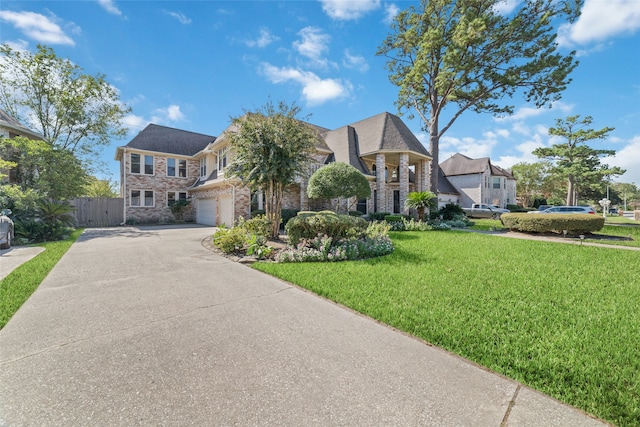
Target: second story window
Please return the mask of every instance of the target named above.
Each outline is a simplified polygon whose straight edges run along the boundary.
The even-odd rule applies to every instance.
[[[201,158],[200,161],[200,176],[202,177],[206,177],[207,175],[207,159],[205,158]]]
[[[154,160],[153,156],[149,155],[144,155],[144,156],[135,153],[131,153],[130,158],[130,166],[132,174],[140,174],[153,175],[154,171]],[[144,161],[144,167],[142,162]]]
[[[494,177],[492,178],[493,184],[493,189],[499,189],[501,188],[500,177]]]
[[[171,176],[186,177],[187,175],[187,164],[186,160],[171,158],[167,158],[167,176]]]
[[[218,156],[218,172],[222,172],[226,167],[228,163],[228,147],[224,147],[226,148],[223,148],[217,152]]]

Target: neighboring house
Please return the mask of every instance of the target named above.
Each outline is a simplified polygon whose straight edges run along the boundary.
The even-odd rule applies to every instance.
[[[439,209],[450,203],[459,204],[460,197],[460,193],[451,183],[445,175],[441,167],[438,170],[439,177],[438,178],[438,187],[437,191],[438,201],[438,209]]]
[[[13,138],[20,136],[36,140],[44,140],[43,136],[38,133],[31,130],[25,126],[16,119],[0,108],[0,137]],[[17,182],[16,175],[16,170],[13,168],[7,171],[2,171],[6,176],[2,178],[2,183],[7,183],[12,184]],[[3,160],[11,160],[9,157]]]
[[[227,135],[235,130],[233,124],[217,138],[151,124],[127,145],[117,149],[116,157],[121,163],[122,194],[125,199],[125,221],[152,222],[171,219],[167,203],[174,198],[187,198],[192,201],[188,219],[207,225],[233,224],[240,216],[249,217],[252,209],[263,208],[261,192],[253,193],[237,179],[225,175],[225,169],[230,163],[232,154]],[[357,209],[363,213],[378,212],[404,213],[404,200],[410,191],[424,191],[428,188],[427,173],[431,155],[398,116],[388,113],[383,113],[334,130],[312,125],[321,137],[313,157],[313,164],[307,176],[299,176],[296,183],[287,188],[282,208],[308,210],[314,204],[306,195],[307,182],[311,174],[319,168],[332,162],[343,162],[351,164],[364,174],[369,181],[372,191],[369,199],[357,201]],[[169,159],[175,159],[170,165],[186,164],[186,176],[181,176],[169,167]]]
[[[452,186],[459,192],[458,204],[463,207],[469,207],[475,203],[493,204],[505,209],[508,204],[516,204],[516,180],[510,172],[492,164],[489,158],[472,159],[459,153],[457,153],[441,163],[440,167],[444,175]]]

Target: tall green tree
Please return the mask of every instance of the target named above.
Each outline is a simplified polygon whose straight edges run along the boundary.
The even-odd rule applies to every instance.
[[[120,138],[126,134],[127,129],[122,126],[122,119],[131,110],[120,101],[118,91],[107,82],[104,75],[91,75],[83,73],[83,69],[69,60],[58,57],[52,49],[39,44],[35,53],[15,50],[5,44],[0,46],[0,107],[27,126],[43,135],[45,141],[57,149],[66,150],[80,158],[93,161],[95,156],[114,139]]]
[[[512,167],[512,172],[517,182],[517,190],[516,197],[523,207],[532,207],[536,197],[544,195],[544,188],[545,182],[550,175],[550,171],[552,166],[550,161],[543,161],[541,162],[530,163],[522,162],[517,164]]]
[[[602,187],[604,182],[615,176],[622,174],[626,171],[618,167],[611,167],[601,163],[601,158],[615,155],[615,150],[594,149],[586,145],[586,141],[606,139],[615,128],[606,127],[599,130],[589,128],[593,121],[592,117],[587,116],[580,120],[579,114],[556,120],[556,126],[549,129],[549,135],[562,137],[567,142],[554,144],[550,147],[542,147],[534,150],[533,154],[541,158],[554,162],[554,170],[566,179],[567,184],[566,205],[576,205],[578,201],[578,195],[581,191],[586,195]]]
[[[61,200],[75,197],[82,194],[87,177],[84,167],[79,159],[67,150],[53,147],[43,140],[34,140],[23,137],[0,138],[0,157],[9,160],[15,164],[14,171],[17,184],[23,191],[31,189],[37,192],[40,196],[56,200]]]
[[[112,181],[109,179],[99,179],[94,176],[89,176],[86,183],[84,187],[83,196],[87,197],[104,198],[116,198],[121,197],[117,188],[117,183]]]
[[[230,174],[237,177],[254,190],[261,189],[265,192],[265,215],[272,224],[272,237],[278,237],[281,220],[282,201],[284,190],[288,185],[293,184],[298,176],[307,172],[307,167],[315,150],[315,145],[319,140],[319,134],[314,128],[297,118],[301,110],[295,103],[289,105],[282,101],[276,106],[270,100],[256,112],[243,114],[243,116],[231,119],[236,131],[230,132],[229,137],[233,159],[228,169]]]
[[[325,200],[337,199],[335,210],[338,212],[341,206],[340,199],[343,198],[347,199],[355,198],[355,200],[368,198],[372,192],[368,181],[364,175],[357,169],[351,165],[340,162],[335,162],[321,168],[316,171],[310,178],[308,183],[307,192],[309,198],[314,199],[327,199]],[[347,211],[351,208],[347,205]]]
[[[524,0],[516,11],[506,17],[496,11],[502,0],[422,0],[418,8],[412,6],[397,15],[392,25],[392,30],[376,53],[387,58],[390,81],[400,88],[396,104],[400,113],[404,110],[415,111],[424,123],[430,139],[429,147],[432,157],[430,171],[430,191],[437,192],[439,160],[439,139],[465,111],[498,115],[512,114],[515,107],[507,103],[515,94],[522,93],[526,101],[540,108],[557,101],[570,81],[568,76],[578,63],[574,61],[575,51],[565,55],[558,53],[554,26],[560,18],[572,22],[578,17],[582,0]]]

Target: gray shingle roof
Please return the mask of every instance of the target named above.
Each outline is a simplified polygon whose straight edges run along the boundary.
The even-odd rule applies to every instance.
[[[373,175],[360,157],[358,140],[359,140],[354,128],[350,126],[345,126],[335,130],[327,132],[323,135],[324,141],[329,148],[333,151],[333,161],[346,163],[352,165],[362,173],[366,175]]]
[[[490,164],[489,158],[486,157],[478,159],[472,159],[459,153],[456,153],[448,159],[441,163],[440,162],[440,167],[446,176],[462,175],[483,173]]]
[[[23,134],[38,138],[43,140],[43,136],[36,132],[31,130],[25,126],[12,116],[5,111],[0,108],[0,126],[11,129],[17,133]]]
[[[437,191],[438,193],[455,194],[459,194],[459,191],[455,188],[444,174],[442,168],[438,168],[438,186]]]
[[[192,156],[207,147],[207,145],[215,141],[216,137],[153,124],[150,124],[130,141],[126,146],[130,148],[134,148],[142,150],[174,154],[179,155]]]
[[[396,151],[400,152],[411,151],[429,156],[431,156],[423,145],[408,128],[400,118],[388,112],[384,112],[375,116],[354,123],[350,125],[356,132],[360,155],[364,155],[380,151]],[[335,151],[335,148],[328,143],[329,147]]]

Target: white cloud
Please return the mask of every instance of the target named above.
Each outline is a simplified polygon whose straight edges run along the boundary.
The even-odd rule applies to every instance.
[[[263,48],[276,41],[279,40],[279,37],[272,35],[268,29],[263,27],[259,30],[260,34],[256,40],[249,40],[244,43],[249,47],[256,47]]]
[[[385,17],[383,22],[388,25],[390,25],[394,20],[400,11],[399,7],[392,3],[391,4],[385,5]]]
[[[365,72],[370,68],[366,60],[363,56],[356,55],[352,55],[349,50],[350,49],[345,49],[344,54],[343,65],[347,68],[356,68],[361,72]]]
[[[164,13],[176,19],[182,24],[187,25],[192,23],[192,20],[184,14],[180,12],[171,11],[165,10]]]
[[[123,117],[123,125],[129,129],[129,134],[134,134],[138,132],[151,122],[142,117],[132,114]]]
[[[611,37],[623,34],[634,34],[640,27],[640,1],[636,0],[585,0],[581,15],[573,25],[566,24],[559,30],[559,41],[563,44],[570,42],[581,44],[593,42],[601,42]]]
[[[284,83],[292,81],[302,85],[302,95],[308,105],[318,105],[331,100],[346,97],[351,93],[352,87],[348,81],[344,82],[339,79],[322,79],[314,73],[292,68],[284,67],[280,68],[264,62],[261,66],[261,72],[273,83]]]
[[[363,15],[380,7],[380,0],[320,0],[323,10],[330,18],[338,20],[351,20],[360,18]]]
[[[329,51],[329,44],[331,37],[327,34],[322,32],[320,28],[310,26],[304,28],[297,34],[301,36],[301,40],[293,41],[293,47],[297,50],[299,54],[311,60],[311,65],[323,68],[327,67],[328,63],[327,59],[323,58],[323,55]]]
[[[120,16],[122,13],[115,4],[113,0],[98,0],[99,5],[102,7],[109,13]]]
[[[476,158],[489,157],[494,146],[496,146],[497,142],[495,135],[485,134],[481,140],[473,137],[467,137],[459,138],[448,136],[444,136],[440,138],[439,147],[439,155],[440,163],[452,155],[456,153],[460,153],[471,158]]]
[[[26,36],[43,43],[50,44],[75,45],[75,42],[61,29],[59,25],[46,16],[32,12],[17,12],[4,10],[0,12],[0,19],[11,23],[17,28],[21,30]]]
[[[156,109],[152,118],[151,122],[174,122],[183,121],[185,118],[184,114],[180,111],[180,106],[173,104],[166,108]]]
[[[626,169],[626,173],[616,179],[616,181],[640,184],[640,136],[635,136],[626,146],[616,152],[616,155],[603,160],[603,163],[606,163],[612,166],[617,166]]]
[[[502,0],[493,6],[494,11],[499,14],[505,16],[510,14],[516,7],[520,2],[520,0]]]

